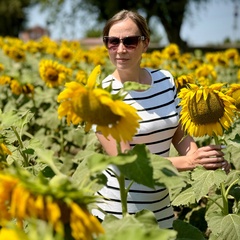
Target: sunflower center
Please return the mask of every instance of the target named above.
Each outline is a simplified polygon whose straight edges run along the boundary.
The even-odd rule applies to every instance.
[[[52,68],[48,68],[46,71],[46,75],[48,79],[52,82],[57,82],[58,80],[58,72],[56,70]]]
[[[97,125],[106,126],[114,124],[118,122],[121,118],[121,116],[114,114],[110,108],[106,105],[102,104],[99,100],[94,94],[88,93],[89,94],[84,94],[81,99],[78,99],[78,101],[73,101],[75,102],[74,107],[74,109],[79,116],[85,121],[90,122]]]
[[[214,93],[210,93],[205,101],[202,96],[202,98],[197,102],[196,101],[196,95],[190,100],[188,108],[189,110],[190,116],[193,122],[197,124],[202,124],[202,125],[211,123],[215,123],[219,121],[219,120],[224,114],[224,106],[222,101],[218,96],[218,95]]]

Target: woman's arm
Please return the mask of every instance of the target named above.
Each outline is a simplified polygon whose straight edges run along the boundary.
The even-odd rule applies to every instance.
[[[107,138],[100,133],[101,132],[96,132],[96,135],[103,148],[106,152],[108,155],[113,156],[117,156],[118,154],[117,144],[115,139],[111,136],[107,136],[109,137]],[[130,146],[128,142],[122,142],[120,143],[121,147],[121,152],[125,152],[125,151],[130,149]]]
[[[190,170],[194,169],[197,166],[202,166],[208,169],[212,169],[212,170],[220,168],[224,168],[225,171],[228,172],[230,168],[230,164],[224,159],[224,153],[220,150],[224,147],[220,145],[211,145],[198,148],[198,147],[193,138],[189,136],[184,136],[184,132],[183,132],[180,124],[173,138],[172,142],[174,146],[180,155],[176,157],[170,157],[168,158],[179,171]]]

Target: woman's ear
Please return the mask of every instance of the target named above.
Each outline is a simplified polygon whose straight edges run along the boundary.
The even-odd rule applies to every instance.
[[[149,39],[146,39],[143,44],[144,44],[144,52],[146,52],[148,48],[149,44]]]

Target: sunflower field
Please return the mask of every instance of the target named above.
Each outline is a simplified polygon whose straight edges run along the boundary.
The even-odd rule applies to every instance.
[[[0,240],[121,240],[204,239],[240,240],[240,128],[239,124],[240,96],[240,55],[237,49],[231,48],[221,51],[204,53],[197,49],[192,53],[181,53],[177,45],[171,44],[162,49],[144,53],[142,57],[142,67],[167,69],[174,75],[182,109],[181,119],[185,132],[195,138],[198,145],[203,146],[214,143],[224,145],[225,159],[231,163],[231,170],[228,174],[223,169],[209,170],[199,167],[193,170],[179,173],[168,160],[150,153],[144,145],[138,145],[126,153],[120,153],[115,158],[106,155],[97,140],[93,129],[101,131],[105,136],[112,135],[117,141],[128,140],[136,133],[139,118],[134,109],[123,103],[124,94],[129,90],[147,87],[128,83],[118,94],[112,95],[111,87],[104,89],[101,84],[102,80],[114,70],[108,58],[107,50],[102,46],[86,49],[77,41],[55,41],[45,36],[37,41],[24,42],[18,38],[0,37],[0,230]],[[151,187],[156,185],[165,186],[169,189],[176,216],[173,230],[160,229],[152,212],[145,210],[133,215],[127,214],[126,199],[126,187],[121,185],[122,195],[123,219],[118,219],[108,214],[102,223],[90,212],[101,199],[94,194],[107,182],[103,172],[111,164],[117,165],[120,173],[119,179],[126,177],[138,183]],[[177,154],[174,149],[170,149],[172,157]]]

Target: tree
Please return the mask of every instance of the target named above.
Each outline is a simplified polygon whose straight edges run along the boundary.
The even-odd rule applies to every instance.
[[[180,35],[181,27],[186,16],[190,11],[189,7],[190,3],[194,2],[199,5],[204,2],[206,3],[210,0],[150,0],[128,1],[96,0],[82,0],[82,1],[88,9],[90,11],[98,11],[99,17],[99,21],[104,21],[110,18],[112,15],[120,10],[125,9],[141,11],[145,16],[148,22],[149,22],[152,17],[156,17],[163,26],[165,30],[169,43],[176,43],[180,48],[184,50],[187,46],[187,42],[182,39]]]
[[[145,16],[148,22],[154,17],[157,18],[164,28],[169,42],[171,43],[175,43],[183,50],[187,48],[187,43],[183,41],[180,35],[181,27],[185,17],[190,11],[189,7],[190,3],[194,2],[199,5],[204,2],[206,3],[211,0],[134,0],[130,1],[116,0],[115,1],[111,0],[40,0],[40,2],[48,8],[52,6],[55,10],[55,17],[57,12],[58,14],[62,6],[68,2],[68,5],[71,5],[72,9],[71,16],[73,19],[78,13],[78,11],[83,11],[87,14],[91,13],[96,15],[97,13],[99,23],[103,23],[117,12],[120,10],[125,9],[139,11]],[[63,15],[61,13],[61,18]],[[65,12],[65,16],[67,15]]]
[[[188,44],[182,40],[180,34],[181,26],[183,22],[185,12],[190,1],[191,0],[161,0],[129,1],[115,1],[107,0],[103,1],[99,0],[81,0],[88,8],[90,11],[90,5],[95,7],[94,11],[98,10],[99,16],[99,21],[104,21],[108,19],[115,13],[122,9],[140,10],[145,16],[148,22],[149,22],[152,17],[156,17],[162,24],[165,30],[168,39],[170,43],[176,43],[180,48],[185,49]],[[206,0],[200,0],[201,2]]]
[[[24,27],[27,19],[26,15],[25,11],[24,13],[25,8],[29,6],[31,2],[31,0],[14,0],[8,1],[4,0],[0,0],[0,35],[3,36],[12,36],[17,37],[19,33]]]

